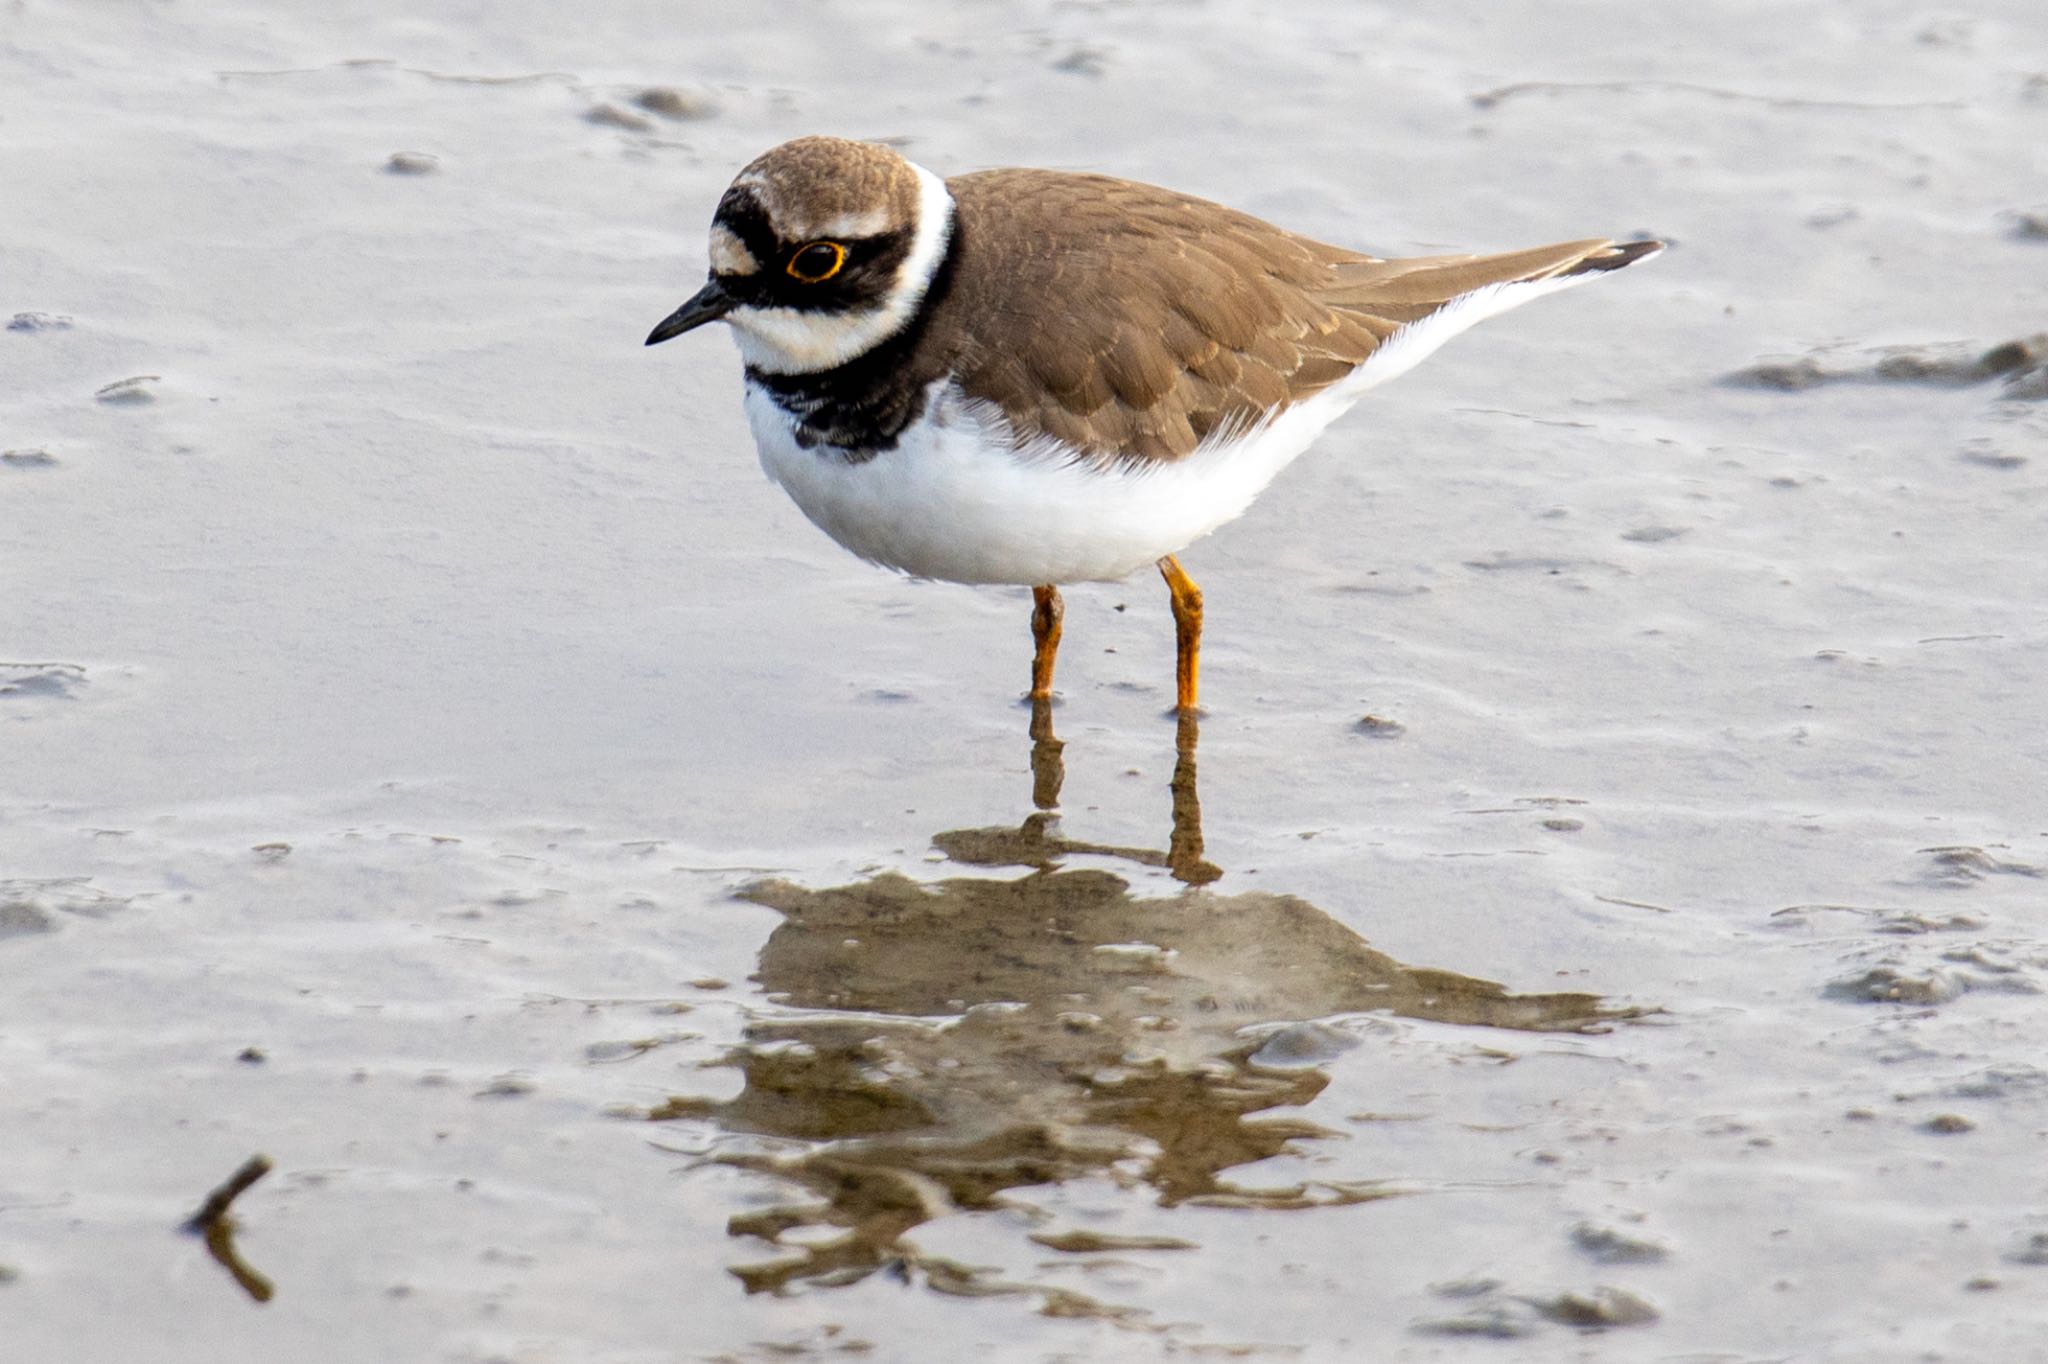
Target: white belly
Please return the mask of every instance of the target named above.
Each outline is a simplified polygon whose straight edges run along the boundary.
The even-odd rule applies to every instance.
[[[1396,333],[1345,379],[1248,433],[1209,441],[1181,461],[1105,465],[1049,439],[1013,449],[1003,420],[941,383],[928,390],[925,415],[904,432],[896,448],[857,463],[825,448],[804,449],[793,438],[791,420],[765,392],[749,385],[746,408],[764,468],[816,525],[858,556],[917,576],[968,583],[1037,585],[1116,580],[1174,553],[1241,514],[1273,478],[1370,387],[1401,374],[1466,327],[1530,299],[1599,277],[1590,274],[1481,287]]]
[[[766,394],[749,386],[747,411],[765,469],[813,522],[839,543],[865,559],[921,577],[960,582],[1036,585],[1116,580],[1174,553],[1243,512],[1261,490],[1357,396],[1329,393],[1294,408],[1248,437],[1205,445],[1183,460],[1166,463],[1104,465],[1052,440],[1012,449],[999,419],[992,422],[953,394],[929,393],[925,416],[905,431],[895,448],[856,463],[826,448],[803,449],[792,437],[790,419]]]

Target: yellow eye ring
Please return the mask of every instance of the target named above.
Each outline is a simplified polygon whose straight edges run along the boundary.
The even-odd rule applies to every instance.
[[[830,279],[843,268],[848,254],[845,246],[833,241],[814,241],[797,249],[786,264],[786,274],[802,282],[814,284]]]

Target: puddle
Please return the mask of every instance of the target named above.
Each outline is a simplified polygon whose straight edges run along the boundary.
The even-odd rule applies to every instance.
[[[950,1212],[1031,1206],[1016,1190],[1103,1174],[1149,1186],[1159,1203],[1285,1211],[1366,1202],[1407,1192],[1396,1180],[1244,1188],[1230,1172],[1336,1133],[1274,1109],[1304,1107],[1328,1084],[1316,1061],[1359,1040],[1318,1020],[1375,1012],[1454,1025],[1538,1032],[1595,1032],[1644,1013],[1585,993],[1524,994],[1446,969],[1403,965],[1306,899],[1266,892],[1216,893],[1194,889],[1224,875],[1202,857],[1195,720],[1179,721],[1169,834],[1157,849],[1110,847],[1064,836],[1055,813],[1064,766],[1048,703],[1037,702],[1032,720],[1034,813],[1021,826],[940,831],[931,841],[956,864],[1027,871],[918,880],[894,872],[816,891],[785,881],[758,883],[743,894],[784,916],[763,947],[753,979],[785,1013],[753,1024],[727,1062],[744,1076],[744,1089],[725,1101],[678,1096],[641,1115],[654,1121],[707,1120],[725,1131],[804,1142],[804,1149],[719,1153],[712,1160],[776,1176],[810,1197],[734,1218],[732,1234],[763,1239],[785,1254],[733,1270],[750,1291],[853,1282],[882,1270],[949,1292],[1031,1291],[919,1253],[915,1229]],[[1190,888],[1171,896],[1143,896],[1105,866],[1064,866],[1079,857],[1164,868]]]

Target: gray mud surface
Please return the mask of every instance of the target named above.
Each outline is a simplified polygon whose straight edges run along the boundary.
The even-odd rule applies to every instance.
[[[0,718],[0,1356],[65,1361],[1466,1360],[2029,1361],[2048,1339],[2048,554],[2047,254],[2048,30],[2032,3],[1573,7],[1162,4],[406,6],[376,11],[23,0],[0,17]],[[1173,630],[1156,580],[1070,591],[1058,707],[1025,709],[1028,593],[904,582],[845,556],[761,478],[740,411],[739,361],[715,329],[648,353],[640,338],[702,279],[704,225],[735,166],[805,131],[891,139],[936,170],[1047,164],[1161,181],[1381,254],[1500,249],[1590,235],[1666,237],[1664,258],[1486,324],[1355,410],[1239,521],[1183,556],[1209,606],[1200,731],[1170,721]],[[180,1234],[214,1189],[260,1152],[273,1167]]]

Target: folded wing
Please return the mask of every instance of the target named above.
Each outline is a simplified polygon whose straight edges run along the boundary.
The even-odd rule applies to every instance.
[[[948,304],[968,342],[953,364],[968,395],[1000,406],[1021,443],[1047,437],[1103,459],[1176,460],[1211,436],[1249,427],[1359,372],[1362,383],[1394,376],[1458,331],[1519,302],[1630,263],[1656,250],[1658,244],[1585,240],[1506,253],[1385,260],[1304,238],[1210,202],[1134,182],[1057,172],[1006,170],[953,179],[959,251],[976,262]],[[1004,332],[1015,337],[998,348],[975,338]]]

